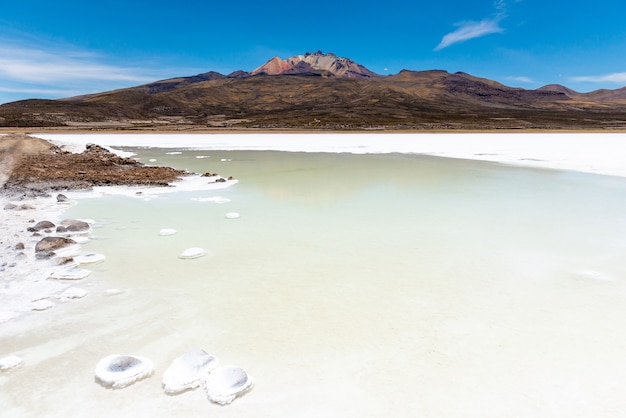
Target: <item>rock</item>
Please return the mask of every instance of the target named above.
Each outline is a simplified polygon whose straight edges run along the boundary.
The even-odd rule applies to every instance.
[[[2,358],[0,358],[0,371],[6,371],[20,367],[23,363],[23,360],[19,357],[12,355],[11,356],[7,356]]]
[[[28,228],[27,227],[27,231],[32,232],[36,232],[44,230],[51,229],[55,228],[56,225],[49,221],[45,220],[39,222],[33,226]]]
[[[208,399],[213,402],[223,405],[231,403],[236,397],[240,396],[252,388],[253,384],[253,380],[243,369],[232,366],[225,366],[217,368],[210,373],[205,382]]]
[[[194,389],[198,387],[203,383],[210,372],[218,366],[218,359],[201,349],[196,349],[186,353],[175,359],[165,372],[163,376],[162,384],[166,393],[171,394],[179,393],[189,389]]]
[[[9,203],[4,206],[4,210],[15,210],[18,206],[18,205],[11,203]]]
[[[20,242],[16,244],[14,248],[16,248],[14,249],[20,251],[25,249],[25,246],[23,242]]]
[[[61,222],[61,226],[65,227],[67,232],[78,233],[82,233],[87,232],[91,229],[89,223],[80,220],[72,219],[72,220],[68,219]]]
[[[52,251],[72,245],[76,244],[76,242],[70,238],[60,237],[45,237],[36,244],[35,249],[36,252],[43,252]]]
[[[110,355],[100,360],[97,364],[95,370],[96,380],[103,386],[109,388],[118,389],[123,388],[149,376],[153,374],[154,370],[153,362],[145,358],[129,355]]]
[[[178,258],[187,259],[193,259],[201,257],[207,254],[206,253],[202,248],[197,247],[193,247],[187,249],[180,254]]]
[[[56,197],[57,202],[62,203],[68,202],[69,200],[66,196],[62,194],[58,194]]]

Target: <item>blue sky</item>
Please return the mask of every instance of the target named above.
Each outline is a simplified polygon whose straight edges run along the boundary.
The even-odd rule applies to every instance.
[[[233,2],[140,0],[0,0],[0,103],[29,98],[58,98],[131,86],[167,78],[192,75],[213,70],[226,74],[239,69],[250,71],[274,56],[286,57],[321,50],[352,59],[380,74],[394,74],[403,69],[460,71],[495,80],[512,87],[537,88],[545,84],[558,83],[583,92],[604,88],[613,89],[626,86],[626,25],[623,18],[626,7],[622,0],[571,1],[519,0],[443,0],[431,2],[397,0],[393,2],[354,1],[320,2],[238,0]]]

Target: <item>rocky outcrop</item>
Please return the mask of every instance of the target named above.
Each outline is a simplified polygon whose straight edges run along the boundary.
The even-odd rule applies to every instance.
[[[338,57],[335,54],[318,51],[314,53],[307,53],[303,55],[297,55],[284,60],[279,57],[274,57],[261,66],[251,72],[250,75],[256,75],[263,74],[270,75],[289,74],[293,75],[320,72],[327,72],[336,77],[349,78],[365,78],[378,77],[378,75],[365,67],[347,58]]]

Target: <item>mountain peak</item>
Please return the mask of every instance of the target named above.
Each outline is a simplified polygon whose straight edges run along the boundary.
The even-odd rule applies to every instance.
[[[339,57],[332,53],[324,53],[320,50],[314,53],[307,52],[303,55],[297,55],[284,60],[279,57],[274,57],[261,66],[252,71],[250,75],[257,75],[264,74],[269,75],[292,74],[330,73],[335,76],[345,78],[368,78],[379,76],[365,67],[347,58]]]

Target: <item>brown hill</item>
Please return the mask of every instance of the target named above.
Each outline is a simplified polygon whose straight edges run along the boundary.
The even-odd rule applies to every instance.
[[[451,74],[445,71],[404,71],[392,76],[365,75],[354,78],[355,68],[366,74],[356,63],[350,65],[331,54],[315,53],[286,60],[274,59],[250,73],[240,71],[227,76],[211,72],[195,76],[164,80],[140,86],[60,100],[28,100],[0,105],[0,127],[52,127],[160,129],[253,128],[331,129],[607,129],[626,128],[626,89],[580,94],[562,86],[553,85],[534,90],[507,87],[497,82],[463,73]],[[337,70],[343,62],[348,70],[341,73]]]

